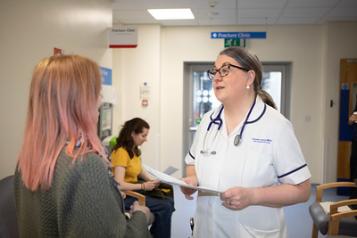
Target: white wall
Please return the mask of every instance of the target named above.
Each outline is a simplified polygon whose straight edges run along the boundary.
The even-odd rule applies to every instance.
[[[139,38],[144,39],[137,49],[129,49],[125,51],[115,51],[114,56],[114,70],[120,70],[125,71],[125,77],[113,77],[119,84],[134,80],[138,86],[137,71],[143,72],[147,70],[159,70],[159,74],[155,71],[155,77],[150,78],[157,87],[155,91],[159,92],[159,105],[149,105],[151,116],[147,118],[151,124],[156,124],[160,126],[154,129],[154,135],[151,140],[143,150],[144,161],[149,158],[149,163],[161,170],[171,165],[181,168],[184,156],[182,144],[183,140],[182,130],[183,118],[183,63],[187,61],[214,61],[219,51],[223,49],[223,40],[210,40],[210,31],[267,31],[267,40],[248,40],[247,48],[255,53],[264,62],[292,62],[291,83],[291,109],[290,116],[312,174],[312,181],[318,183],[324,180],[335,180],[336,166],[332,160],[336,160],[336,141],[332,140],[332,149],[326,149],[327,138],[337,138],[338,112],[336,105],[332,110],[326,107],[330,98],[338,99],[338,61],[344,51],[350,52],[350,56],[357,57],[353,42],[356,42],[357,28],[355,24],[328,24],[330,25],[281,26],[217,27],[172,27],[138,26]],[[120,113],[120,123],[134,116],[145,116],[145,109],[127,104],[126,109]],[[137,103],[133,97],[138,91],[137,86],[133,89],[127,87],[118,90],[122,95],[122,103]],[[126,62],[128,58],[143,66],[139,69],[130,66]],[[339,34],[337,39],[334,34],[344,30],[347,34]],[[324,166],[329,173],[327,178],[324,174]],[[151,52],[150,63],[145,60]],[[327,167],[324,158],[329,159]],[[150,43],[154,38],[158,42]],[[338,41],[343,42],[343,47],[339,44]],[[159,115],[158,122],[154,120]],[[352,35],[352,40],[347,39]],[[334,51],[330,52],[333,45]],[[158,149],[160,154],[155,154]],[[135,54],[135,60],[131,57]]]
[[[113,52],[113,68],[114,80],[113,85],[118,89],[119,95],[119,104],[114,106],[114,135],[118,135],[119,130],[125,121],[135,117],[140,117],[147,121],[150,125],[150,129],[148,142],[144,144],[143,149],[144,150],[143,157],[144,162],[152,166],[157,167],[161,166],[159,158],[160,154],[159,148],[160,140],[160,109],[161,111],[160,93],[160,26],[147,26],[138,28],[138,47],[134,49],[114,49]],[[146,108],[141,106],[140,95],[140,87],[146,82],[150,88],[149,99],[149,104]]]
[[[12,174],[15,168],[17,154],[21,144],[27,107],[28,93],[32,71],[35,65],[40,59],[52,55],[53,47],[62,48],[66,54],[80,54],[91,58],[103,66],[112,68],[112,55],[111,50],[107,48],[107,39],[106,30],[112,26],[111,0],[75,0],[48,1],[36,0],[27,1],[15,0],[1,0],[0,5],[0,105],[1,110],[0,137],[0,178]]]

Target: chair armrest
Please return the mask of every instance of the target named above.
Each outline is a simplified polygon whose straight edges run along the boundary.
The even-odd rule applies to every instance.
[[[138,199],[139,204],[143,206],[146,204],[146,200],[145,195],[141,194],[137,192],[131,191],[124,191],[124,193],[128,196],[134,197],[134,198]]]
[[[357,187],[357,185],[353,182],[333,182],[331,183],[327,183],[319,185],[316,188],[316,202],[321,202],[324,190],[329,189],[341,187]]]
[[[309,210],[313,223],[316,227],[318,231],[319,231],[324,235],[326,235],[328,231],[329,216],[325,211],[319,202],[314,202],[313,204],[309,206]],[[317,234],[316,232],[316,236],[317,238]]]
[[[334,235],[338,234],[340,227],[340,223],[341,219],[348,218],[352,218],[353,222],[355,216],[357,216],[357,210],[342,211],[338,211],[338,207],[346,206],[348,205],[357,204],[357,199],[352,199],[350,200],[344,200],[336,202],[331,203],[329,207],[330,207],[330,212],[326,213],[325,209],[321,205],[320,203],[316,202],[309,206],[309,211],[314,225],[316,226],[317,230],[321,232],[321,234],[325,235],[327,234]],[[346,224],[341,224],[343,225],[346,227]],[[347,220],[342,220],[345,222]],[[335,210],[335,212],[332,211]],[[351,221],[348,221],[350,223]]]
[[[356,205],[357,205],[357,199],[350,199],[346,200],[343,200],[335,202],[333,202],[330,206],[330,214],[332,215],[336,213],[337,213],[339,207],[343,206]],[[351,211],[354,211],[352,208]]]
[[[341,212],[334,214],[331,215],[331,220],[338,220],[342,218],[347,217],[357,216],[357,210],[351,210],[349,211]]]
[[[357,199],[352,199],[333,202],[322,202],[323,194],[325,190],[330,189],[341,187],[357,187],[355,182],[334,182],[316,186],[316,202],[309,206],[309,211],[313,221],[312,238],[318,238],[318,230],[324,235],[326,234],[333,235],[341,234],[346,235],[357,234],[356,228],[351,230],[351,228],[356,227],[355,222],[356,222],[353,216],[357,216],[357,210],[355,209],[353,210],[346,206],[357,204]]]
[[[345,224],[344,228],[341,228],[346,231],[347,231],[347,234],[342,233],[342,234],[347,235],[351,235],[355,236],[357,232],[356,230],[357,220],[356,222],[355,218],[357,215],[357,211],[356,209],[354,210],[339,212],[330,215],[330,222],[329,229],[328,233],[332,235],[337,235],[340,229],[340,220],[342,223],[343,219],[350,218],[352,219],[352,223],[350,220],[348,225]],[[357,203],[357,199],[351,199],[354,200],[354,204],[356,204]],[[342,201],[345,202],[344,204],[350,204],[346,202],[348,200]],[[342,225],[344,225],[343,222]]]

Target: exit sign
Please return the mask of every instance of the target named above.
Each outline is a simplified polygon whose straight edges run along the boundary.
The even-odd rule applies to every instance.
[[[224,39],[224,46],[225,48],[235,46],[245,47],[246,46],[246,42],[245,39],[233,38],[235,39]]]

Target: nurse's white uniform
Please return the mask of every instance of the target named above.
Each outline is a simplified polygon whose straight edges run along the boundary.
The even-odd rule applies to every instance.
[[[219,131],[217,124],[213,124],[207,133],[208,124],[219,114],[221,107],[206,113],[201,122],[190,150],[185,159],[187,165],[195,165],[196,172],[200,186],[208,187],[223,191],[229,188],[238,186],[245,187],[258,187],[271,186],[282,183],[297,184],[303,182],[311,177],[299,145],[294,133],[291,123],[276,110],[266,105],[258,95],[256,102],[248,119],[239,146],[234,146],[234,137],[240,133],[243,121],[228,137],[224,117],[224,110],[221,114],[223,125]],[[197,198],[197,208],[195,218],[194,237],[203,238],[221,238],[225,237],[244,238],[254,237],[277,238],[287,237],[285,222],[282,208],[274,208],[262,206],[251,206],[239,211],[231,210],[224,207],[218,196],[199,196]]]

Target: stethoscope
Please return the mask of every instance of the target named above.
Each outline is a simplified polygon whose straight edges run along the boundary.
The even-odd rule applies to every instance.
[[[218,132],[221,128],[223,125],[223,121],[221,117],[222,111],[223,113],[224,106],[222,105],[218,113],[214,119],[213,116],[214,113],[211,114],[210,119],[211,120],[209,124],[208,125],[203,141],[203,147],[200,153],[206,155],[210,155],[208,154],[215,155],[217,152],[214,150],[209,150],[207,147],[207,142],[206,144],[207,136],[211,128],[213,125],[217,125],[217,129],[214,137],[212,141],[212,146],[215,141],[217,137]],[[254,107],[255,107],[256,101],[256,97],[244,121],[239,133],[234,137],[234,142],[232,143],[236,146],[240,145],[245,128],[248,123],[248,120]],[[264,109],[262,114],[264,114],[266,105],[264,103]],[[259,118],[262,116],[261,114]]]

